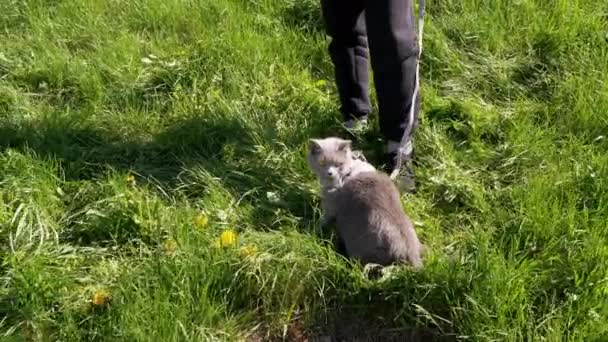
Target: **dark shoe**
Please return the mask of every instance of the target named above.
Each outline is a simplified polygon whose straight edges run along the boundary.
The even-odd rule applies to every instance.
[[[415,193],[416,191],[415,173],[413,160],[415,155],[413,149],[410,154],[403,154],[402,152],[400,157],[398,152],[390,152],[385,155],[385,163],[383,170],[390,175],[401,192]]]

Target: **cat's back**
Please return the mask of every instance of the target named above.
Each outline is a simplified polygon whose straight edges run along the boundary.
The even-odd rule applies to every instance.
[[[349,255],[357,257],[365,263],[370,262],[384,265],[399,261],[406,261],[418,267],[422,265],[421,256],[421,245],[416,234],[412,223],[405,213],[401,204],[399,192],[396,186],[387,174],[379,171],[361,173],[346,181],[338,192],[337,199],[337,212],[336,221],[339,234],[342,238],[346,249]]]
[[[370,172],[364,172],[359,174],[345,182],[343,186],[337,194],[336,199],[336,206],[338,215],[337,220],[348,226],[358,226],[361,224],[367,224],[370,228],[389,225],[399,227],[407,226],[409,222],[401,204],[399,192],[396,186],[387,174],[379,171],[374,171]]]
[[[356,207],[360,207],[360,209],[368,208],[371,206],[384,208],[389,211],[393,211],[399,208],[395,207],[400,204],[399,193],[397,188],[388,175],[382,172],[377,171],[361,172],[354,177],[345,182],[340,192],[340,201],[344,205]]]

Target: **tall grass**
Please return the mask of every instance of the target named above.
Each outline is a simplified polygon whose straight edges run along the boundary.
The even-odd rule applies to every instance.
[[[269,339],[273,335],[296,341],[301,334],[346,338],[365,336],[429,339],[602,341],[608,338],[608,21],[608,7],[602,0],[540,1],[437,0],[429,2],[422,65],[424,114],[417,135],[419,193],[402,197],[429,252],[422,272],[397,267],[386,280],[368,281],[361,267],[337,256],[329,242],[331,232],[320,230],[317,185],[305,162],[306,141],[309,137],[341,133],[333,74],[317,1],[223,1],[5,0],[0,3],[0,335],[7,340],[112,340],[177,341]],[[379,136],[375,129],[354,141],[373,159]]]

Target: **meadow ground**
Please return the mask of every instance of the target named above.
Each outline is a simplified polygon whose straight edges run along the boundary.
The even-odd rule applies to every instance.
[[[327,241],[330,233],[320,230],[317,185],[304,160],[308,137],[341,134],[335,89],[317,0],[195,0],[1,0],[0,11],[0,334],[3,340],[256,341],[279,335],[295,342],[309,336],[346,337],[372,335],[381,340],[389,337],[485,341],[608,341],[608,6],[604,0],[492,0],[429,0],[422,66],[424,114],[417,135],[419,194],[403,196],[403,203],[429,250],[424,271],[395,270],[389,279],[368,281],[360,268],[337,256]],[[373,131],[355,140],[372,158],[380,146],[375,120]]]

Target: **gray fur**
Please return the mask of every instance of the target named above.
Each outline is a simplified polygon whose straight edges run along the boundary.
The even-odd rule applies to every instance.
[[[365,264],[371,263],[386,265],[398,262],[406,262],[418,267],[422,266],[422,247],[416,234],[412,223],[403,210],[398,190],[388,175],[378,171],[370,164],[365,161],[365,157],[358,151],[351,151],[351,141],[332,137],[323,139],[311,139],[308,157],[308,163],[320,180],[323,217],[322,225],[335,220],[340,238],[347,255],[358,259]]]
[[[388,175],[378,171],[361,173],[345,182],[341,188],[337,190],[334,196],[334,203],[336,215],[336,224],[347,255],[358,259],[364,264],[373,263],[385,266],[390,264],[403,262],[408,263],[416,267],[422,267],[422,247],[411,221],[405,213],[401,204],[398,190]]]
[[[322,139],[311,139],[309,145],[308,162],[311,168],[318,178],[321,186],[321,203],[323,215],[322,224],[325,225],[332,221],[335,217],[335,211],[333,198],[336,190],[341,187],[345,180],[362,172],[371,171],[375,171],[375,168],[367,162],[361,152],[352,150],[351,141],[333,137]]]

